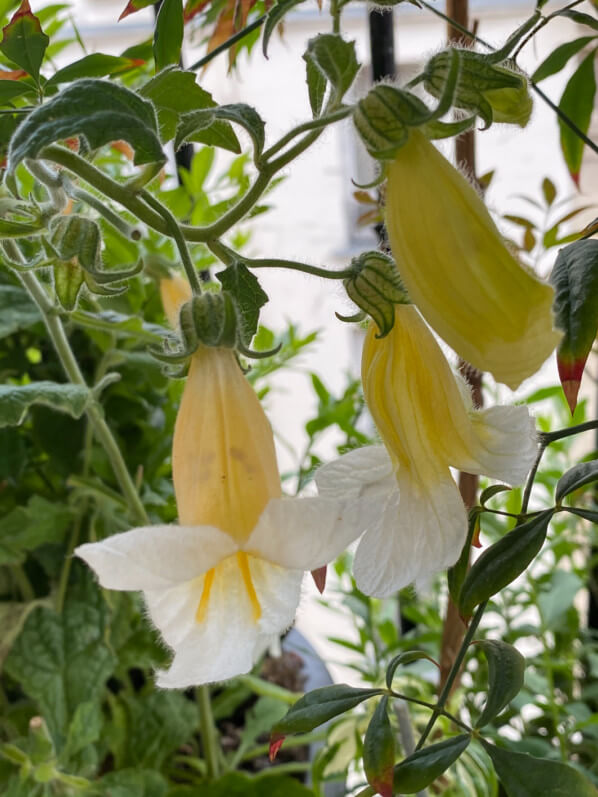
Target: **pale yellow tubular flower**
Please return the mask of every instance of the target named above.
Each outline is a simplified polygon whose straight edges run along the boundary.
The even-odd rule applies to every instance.
[[[95,571],[106,588],[143,591],[151,619],[175,654],[169,670],[158,673],[158,686],[178,688],[211,681],[224,680],[249,670],[274,637],[281,634],[293,621],[304,571],[321,567],[334,558],[360,533],[353,513],[345,511],[345,501],[324,498],[282,499],[272,430],[254,390],[244,376],[232,349],[199,346],[192,359],[175,426],[172,457],[173,475],[180,525],[138,528],[97,543],[82,545],[76,551]],[[173,324],[189,294],[185,281],[177,280],[160,285],[165,309]]]
[[[370,323],[363,350],[362,375],[366,401],[385,446],[368,447],[348,453],[318,471],[316,479],[321,496],[338,496],[348,484],[351,496],[363,499],[362,523],[366,531],[356,552],[354,570],[358,587],[369,595],[385,596],[413,581],[422,580],[454,563],[459,555],[466,535],[466,511],[450,471],[451,466],[471,473],[484,474],[511,484],[522,483],[536,455],[535,427],[526,407],[494,407],[480,412],[473,409],[466,385],[459,383],[429,328],[413,305],[397,305],[394,328],[385,338],[376,338],[377,327]]]
[[[412,299],[428,322],[463,359],[514,389],[525,379],[537,371],[558,343],[561,334],[554,330],[552,313],[553,289],[518,262],[505,245],[481,198],[463,175],[449,163],[420,131],[412,130],[406,145],[401,148],[388,168],[386,220],[391,246],[403,281]]]

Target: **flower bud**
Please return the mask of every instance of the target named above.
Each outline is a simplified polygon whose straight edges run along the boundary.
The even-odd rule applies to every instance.
[[[186,349],[190,352],[195,351],[200,343],[212,347],[234,348],[237,341],[237,329],[238,323],[236,310],[232,297],[226,292],[220,293],[205,293],[199,296],[193,296],[191,300],[183,305],[180,311],[179,320],[181,332]]]
[[[343,282],[348,295],[355,304],[374,319],[380,331],[380,337],[384,337],[392,328],[394,321],[394,304],[409,304],[408,297],[400,279],[394,260],[389,256],[379,251],[371,251],[362,254],[351,262],[352,275]]]
[[[531,115],[532,103],[526,76],[517,70],[510,61],[505,60],[497,64],[492,63],[483,55],[467,49],[459,49],[460,63],[460,72],[452,104],[458,108],[479,113],[487,125],[496,122],[515,124],[525,127]],[[438,99],[441,95],[450,70],[451,50],[447,49],[440,52],[427,62],[424,72],[424,85],[427,91]]]
[[[374,87],[356,106],[353,113],[353,122],[369,153],[374,157],[380,159],[392,159],[399,148],[408,140],[408,126],[422,124],[429,116],[429,111],[422,101],[408,92],[383,84]]]

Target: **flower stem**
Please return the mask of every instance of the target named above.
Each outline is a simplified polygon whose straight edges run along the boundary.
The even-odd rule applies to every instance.
[[[204,758],[207,766],[208,775],[210,779],[215,779],[219,773],[219,763],[218,750],[219,746],[216,727],[214,721],[211,704],[210,691],[209,686],[205,684],[197,687],[196,694],[200,712],[201,735]]]
[[[88,387],[82,374],[63,327],[52,303],[35,275],[29,272],[20,272],[18,276],[26,290],[37,306],[42,316],[52,342],[64,370],[71,383],[84,387]],[[119,447],[104,417],[101,408],[93,401],[87,408],[86,413],[95,435],[108,456],[116,479],[136,521],[142,524],[149,524],[149,519],[127,468]],[[22,259],[20,251],[13,242],[5,242],[5,247],[10,243],[11,257],[16,260]]]

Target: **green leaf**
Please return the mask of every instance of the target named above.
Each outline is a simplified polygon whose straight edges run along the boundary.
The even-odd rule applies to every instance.
[[[76,707],[74,715],[69,726],[65,746],[61,754],[61,761],[66,762],[88,746],[93,744],[100,738],[103,722],[101,707],[96,701],[85,701]]]
[[[526,753],[519,753],[494,746],[483,739],[479,739],[491,759],[508,797],[598,797],[598,790],[577,770],[564,763],[552,760],[535,758]]]
[[[150,769],[145,770],[135,769],[124,769],[107,774],[94,784],[97,788],[96,794],[106,797],[141,797],[165,797],[169,791],[169,784],[160,773]]]
[[[488,694],[485,706],[475,726],[477,728],[483,727],[493,720],[521,690],[524,681],[525,659],[512,645],[498,640],[484,640],[476,643],[481,648],[485,655],[488,663]]]
[[[586,485],[598,480],[598,459],[586,462],[578,463],[561,477],[557,484],[555,495],[556,502],[560,505],[564,497]]]
[[[42,381],[24,385],[0,385],[0,427],[21,424],[29,408],[35,404],[45,405],[57,411],[67,413],[74,418],[80,418],[85,411],[92,397],[90,390],[85,387],[68,383],[62,384],[46,381]]]
[[[16,286],[0,284],[0,339],[26,328],[41,320],[41,317],[37,308],[24,290]]]
[[[241,323],[241,337],[244,344],[248,346],[257,330],[260,309],[268,300],[268,296],[262,289],[257,278],[241,263],[237,263],[216,274],[217,279],[221,282],[223,289],[229,292],[233,297],[240,315]]]
[[[271,737],[275,739],[291,734],[308,732],[332,718],[353,708],[369,698],[382,694],[382,689],[373,689],[355,688],[342,683],[336,685],[319,688],[308,693],[297,701],[289,710],[283,719],[273,727]]]
[[[584,134],[588,133],[593,108],[596,89],[596,82],[594,69],[595,51],[594,49],[583,61],[568,81],[558,107]],[[571,128],[559,118],[561,148],[569,171],[574,181],[578,185],[583,153],[584,143]]]
[[[11,175],[23,158],[36,158],[45,146],[68,137],[85,136],[92,150],[116,139],[125,139],[135,150],[134,163],[139,164],[163,162],[165,159],[157,133],[156,113],[152,104],[119,84],[97,79],[83,79],[66,88],[52,99],[32,112],[19,127],[11,142],[8,155],[8,170]]]
[[[531,77],[532,82],[538,83],[546,78],[561,71],[572,57],[584,48],[588,44],[596,38],[595,36],[586,36],[571,41],[557,47],[540,65],[535,71]]]
[[[139,91],[140,95],[152,101],[157,110],[161,137],[164,142],[168,141],[174,138],[179,120],[179,116],[188,112],[202,109],[211,108],[217,106],[211,94],[203,89],[197,84],[195,73],[172,67],[168,67],[144,85]],[[235,137],[231,127],[230,134]]]
[[[459,598],[462,587],[468,572],[471,553],[471,548],[474,541],[479,534],[479,527],[481,511],[479,507],[474,507],[469,511],[468,522],[468,532],[467,537],[459,558],[455,564],[448,569],[447,574],[447,581],[450,597],[456,605],[459,605]]]
[[[563,331],[564,335],[557,348],[557,362],[561,383],[572,413],[577,403],[577,396],[586,361],[598,331],[598,240],[588,239],[574,242],[559,251],[550,279],[555,291],[553,308],[556,326]]]
[[[347,42],[338,34],[320,34],[309,40],[304,59],[312,64],[332,86],[337,100],[340,101],[352,84],[360,68],[355,53],[355,42]]]
[[[42,30],[38,18],[32,14],[28,0],[23,0],[19,8],[3,31],[3,38],[0,44],[0,51],[9,59],[30,75],[39,83],[39,71],[50,39]]]
[[[234,152],[241,152],[241,147],[228,122],[233,122],[240,125],[248,132],[252,139],[256,158],[261,154],[265,142],[264,123],[260,116],[251,106],[242,103],[215,107],[184,114],[180,120],[175,140],[175,150],[188,141],[198,141],[227,149]],[[228,134],[222,139],[222,130],[230,130],[232,137]],[[209,135],[214,136],[216,132],[218,137],[211,141]],[[225,124],[225,128],[220,127]]]
[[[19,506],[3,516],[0,522],[0,564],[18,564],[24,562],[26,553],[46,543],[61,543],[73,521],[73,515],[70,508],[60,502],[50,502],[39,496],[33,495],[26,506]]]
[[[0,670],[4,660],[8,654],[14,641],[20,632],[27,616],[29,612],[35,608],[35,602],[30,602],[24,603],[8,601],[2,601],[0,604]]]
[[[48,608],[36,608],[30,614],[5,663],[5,671],[20,684],[27,695],[36,700],[58,750],[63,748],[70,723],[79,705],[87,701],[98,702],[115,665],[114,654],[104,640],[107,617],[107,607],[92,575],[81,568],[73,569],[78,577],[68,591],[62,615]]]
[[[425,651],[417,650],[409,650],[394,657],[389,664],[386,671],[386,684],[388,689],[392,689],[392,682],[396,671],[399,666],[403,666],[417,660],[426,659],[437,666],[437,663]]]
[[[496,484],[490,486],[483,490],[480,496],[480,504],[484,505],[494,496],[503,492],[509,491],[512,489],[510,486],[502,484]]]
[[[470,741],[470,735],[463,734],[422,749],[414,753],[395,767],[394,774],[394,788],[397,793],[404,794],[413,794],[424,789],[432,783],[450,767],[467,747]]]
[[[567,507],[567,511],[573,514],[595,523],[598,523],[598,510],[592,510],[576,507]]]
[[[542,547],[554,510],[550,509],[543,512],[515,528],[481,554],[471,568],[464,581],[459,597],[458,606],[462,618],[469,618],[477,605],[487,600],[510,583],[524,571]]]
[[[268,58],[268,47],[270,39],[274,31],[283,18],[291,9],[304,2],[304,0],[279,0],[270,8],[263,27],[262,49],[264,57]]]
[[[53,267],[54,286],[57,297],[62,307],[69,312],[75,309],[77,302],[80,290],[84,283],[85,279],[83,270],[77,263],[62,261],[57,261]]]
[[[129,15],[138,11],[150,5],[154,5],[155,0],[129,0],[125,8],[119,17],[119,21],[120,21]]]
[[[558,12],[560,16],[564,16],[572,20],[578,24],[587,26],[598,31],[598,19],[586,13],[571,9],[563,9],[562,11]]]
[[[44,88],[46,93],[50,87],[84,78],[98,78],[125,72],[141,65],[133,59],[101,53],[91,53],[59,70],[49,79]]]
[[[378,704],[367,729],[364,740],[363,757],[363,764],[368,783],[376,792],[384,797],[392,797],[393,791],[393,770],[395,758],[395,752],[394,735],[388,715],[388,697],[384,696]]]
[[[305,787],[293,777],[272,775],[269,770],[267,778],[253,778],[238,772],[229,773],[214,781],[200,785],[201,797],[314,797],[313,791]],[[190,791],[176,790],[168,797],[200,797],[197,788],[191,787]]]
[[[155,28],[153,49],[156,67],[158,72],[170,64],[178,64],[180,60],[184,33],[183,8],[182,0],[163,0],[157,19]]]
[[[575,597],[584,586],[582,580],[575,573],[558,568],[547,574],[547,580],[541,583],[542,588],[537,598],[537,605],[546,628],[550,628],[552,632],[557,632],[557,627],[573,604]]]
[[[546,204],[550,207],[553,203],[556,197],[557,192],[554,183],[547,177],[542,180],[542,189],[544,197]]]
[[[311,59],[304,54],[304,59],[306,62],[306,79],[310,104],[314,118],[319,116],[322,109],[327,87],[327,82],[325,77]]]
[[[31,83],[22,81],[0,80],[0,105],[4,106],[13,102],[20,97],[28,95],[32,98],[35,94],[34,86]]]

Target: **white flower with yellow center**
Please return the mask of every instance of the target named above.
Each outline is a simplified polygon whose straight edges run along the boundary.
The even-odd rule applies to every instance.
[[[75,552],[95,570],[103,587],[120,590],[142,590],[151,619],[175,654],[169,670],[158,673],[158,686],[177,688],[225,679],[248,671],[276,634],[282,633],[294,620],[304,571],[320,568],[337,556],[359,533],[353,513],[344,511],[345,501],[314,497],[298,499],[282,498],[271,427],[254,391],[243,375],[232,350],[200,346],[192,359],[175,427],[172,458],[174,483],[180,525],[151,526],[134,529],[99,542],[79,546]],[[168,315],[173,319],[176,308],[186,297],[185,284],[168,283],[162,291]]]
[[[466,510],[450,471],[451,466],[473,474],[484,474],[513,485],[522,483],[536,455],[536,430],[527,408],[500,406],[478,411],[473,409],[467,387],[456,379],[435,338],[413,305],[396,305],[394,326],[386,338],[376,338],[376,325],[370,324],[363,349],[362,376],[366,401],[385,446],[370,446],[352,451],[318,470],[315,479],[322,497],[360,498],[362,527],[366,532],[358,545],[353,568],[358,587],[368,595],[385,596],[414,581],[422,580],[456,562],[464,543],[467,525]]]

